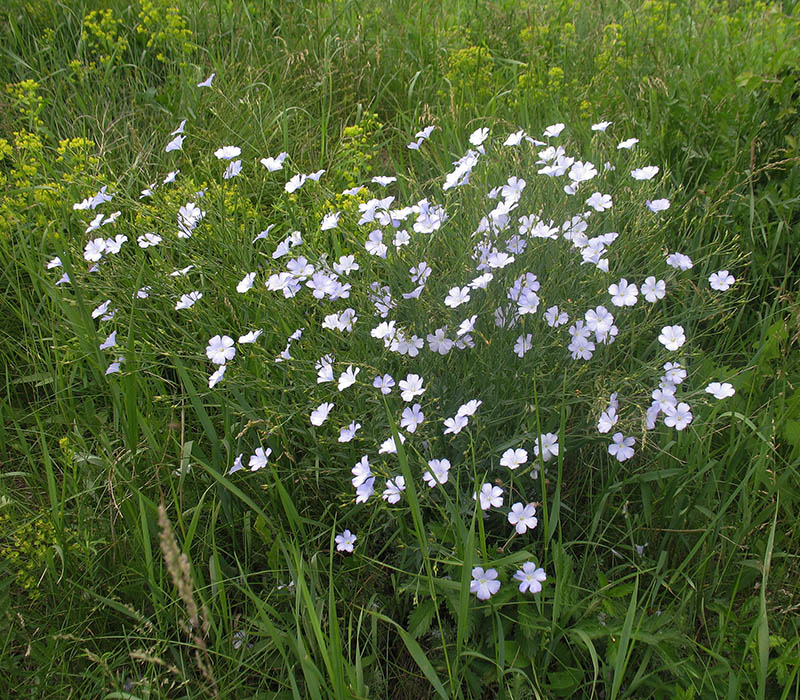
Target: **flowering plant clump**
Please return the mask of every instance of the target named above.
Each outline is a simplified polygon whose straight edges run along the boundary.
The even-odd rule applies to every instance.
[[[164,172],[150,174],[137,193],[122,193],[104,185],[73,203],[79,225],[74,246],[44,260],[67,301],[74,286],[96,299],[92,319],[108,382],[149,367],[155,377],[177,356],[183,379],[225,414],[226,441],[240,455],[229,464],[209,463],[207,467],[235,482],[255,482],[283,470],[318,484],[295,494],[297,501],[315,509],[331,492],[348,529],[335,536],[336,550],[357,555],[371,550],[366,514],[378,508],[386,525],[426,522],[437,530],[439,551],[450,563],[465,524],[479,522],[482,543],[476,552],[489,568],[473,567],[470,589],[482,601],[509,599],[502,582],[518,581],[521,593],[539,593],[547,574],[529,560],[553,530],[547,527],[550,474],[578,467],[580,450],[594,450],[634,469],[647,469],[647,444],[691,429],[713,403],[735,393],[730,382],[695,382],[691,362],[703,339],[698,310],[685,300],[700,279],[709,279],[705,295],[692,295],[692,304],[720,305],[736,290],[736,278],[726,269],[693,275],[725,260],[693,260],[671,248],[666,220],[672,202],[635,136],[613,134],[612,122],[597,122],[582,153],[563,122],[530,133],[523,129],[495,135],[484,125],[465,136],[469,145],[425,194],[407,179],[400,200],[400,173],[369,176],[351,164],[344,191],[330,191],[338,176],[324,169],[302,172],[289,153],[258,153],[240,143],[217,143],[195,162],[183,153],[195,130],[185,120],[164,139]],[[408,136],[409,159],[436,145],[432,126]],[[181,189],[182,174],[202,169],[208,187]],[[501,552],[523,565],[514,575]],[[354,173],[368,178],[351,185]]]

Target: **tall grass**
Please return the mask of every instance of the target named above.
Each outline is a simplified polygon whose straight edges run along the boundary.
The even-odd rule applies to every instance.
[[[0,137],[3,357],[0,434],[0,598],[4,608],[0,684],[17,697],[761,697],[791,698],[800,695],[796,532],[800,451],[797,268],[798,10],[789,3],[471,3],[241,2],[169,3],[10,3],[0,11],[2,34]],[[484,195],[513,174],[528,180],[518,211],[562,222],[582,209],[590,188],[569,199],[558,184],[536,175],[536,148],[501,148],[505,135],[522,127],[534,138],[555,121],[568,124],[562,142],[570,155],[618,168],[597,177],[615,206],[589,219],[622,235],[611,246],[609,275],[580,262],[566,241],[530,241],[524,266],[493,270],[496,279],[458,310],[442,306],[449,289],[476,276],[472,232],[495,203]],[[524,317],[517,329],[494,328],[492,317],[514,279],[527,270],[537,273],[544,302],[569,308],[571,323],[599,303],[613,310],[621,335],[586,364],[571,360],[557,331]],[[357,183],[409,205],[427,197],[450,215],[441,229],[381,258],[366,255],[356,199],[339,194]],[[390,287],[399,308],[389,317],[420,336],[478,313],[475,349],[400,358],[372,337],[371,281]],[[681,352],[694,419],[688,430],[643,430],[643,414],[669,353],[655,340],[662,326],[680,323],[690,339]],[[351,297],[332,305],[303,291],[290,300],[263,283],[299,253],[319,267],[351,252],[358,258]],[[125,213],[109,230],[129,236],[120,256],[91,275],[82,254],[91,217],[118,209]],[[386,371],[398,381],[413,371],[425,377],[424,422],[413,436],[401,427],[398,388],[385,398],[370,383]],[[668,298],[626,310],[610,306],[607,284],[651,274],[667,278]],[[259,342],[239,347],[218,387],[208,390],[207,339],[263,328]],[[625,433],[637,437],[635,458],[618,463],[594,424],[616,390]],[[483,125],[492,134],[467,186],[443,193],[443,177]],[[351,363],[361,368],[357,386],[342,391],[316,382],[317,360],[334,353],[336,377]],[[367,451],[377,480],[369,502],[355,503],[349,468]],[[504,514],[516,499],[536,503],[538,527],[515,538]],[[192,200],[207,212],[190,242],[175,238],[177,209]],[[511,575],[527,560],[546,568],[542,593],[521,595]],[[484,602],[469,592],[474,566],[498,569],[501,592]],[[242,147],[243,175],[224,182],[213,150],[232,143]],[[483,401],[463,433],[443,437],[441,422],[471,398]],[[424,259],[435,269],[419,301],[404,301],[409,268]],[[360,315],[350,336],[320,328],[325,315],[349,305]],[[446,456],[453,462],[449,482],[431,489],[421,479],[430,459]],[[503,485],[505,507],[484,512],[471,495],[485,482]],[[237,454],[246,459],[258,445],[274,450],[266,469],[229,473]],[[534,447],[552,431],[561,451],[531,479]],[[384,478],[400,474],[407,485],[397,506],[379,500]],[[325,168],[326,175],[289,196],[282,185],[292,174]],[[71,208],[104,184],[115,200],[91,213]],[[524,446],[532,459],[516,473],[497,466],[505,450]],[[276,261],[271,251],[294,228],[303,232],[303,247]],[[719,269],[730,269],[738,280],[728,293],[710,291],[706,278]],[[181,153],[163,153],[170,133],[185,117],[187,138]],[[736,396],[721,402],[706,398],[703,386],[732,381]],[[308,413],[324,400],[337,404],[326,425],[311,426]],[[692,257],[693,270],[678,273],[662,263],[676,249]],[[347,527],[358,535],[353,555],[337,552],[335,536]],[[138,192],[177,167],[182,175],[143,200]],[[633,182],[629,170],[652,163],[662,170],[653,182]],[[92,310],[107,298],[119,309],[112,323],[92,319]],[[257,160],[287,150],[283,173],[268,173]],[[521,360],[511,351],[517,336],[532,332],[535,348]],[[364,424],[352,444],[337,441],[337,429],[353,420]],[[175,311],[176,297],[198,289],[205,295],[192,309]],[[164,235],[159,248],[138,249],[135,238],[150,230]],[[642,201],[664,196],[673,200],[669,212],[654,216]],[[429,123],[437,128],[418,152],[405,146]],[[382,440],[409,437],[394,455],[376,456]],[[343,212],[338,229],[320,231],[319,220],[335,209]],[[245,295],[234,291],[243,274],[257,271],[257,285]],[[368,181],[376,174],[399,177],[386,191]],[[112,353],[125,356],[119,374],[105,375]],[[117,347],[105,353],[97,345],[116,328]],[[589,129],[600,118],[615,122],[604,136]],[[639,137],[635,151],[616,151],[618,140]],[[274,360],[301,326],[286,362]],[[272,222],[276,229],[254,246],[249,242]],[[194,87],[214,71],[212,88]],[[45,269],[56,254],[65,268]],[[65,270],[73,284],[54,285]]]

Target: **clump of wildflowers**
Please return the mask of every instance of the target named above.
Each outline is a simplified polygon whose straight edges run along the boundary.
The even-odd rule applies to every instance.
[[[269,449],[248,415],[229,477],[258,480],[267,466],[290,458],[291,435],[304,435],[302,449],[351,482],[337,496],[355,511],[382,507],[390,518],[408,518],[410,475],[426,516],[435,517],[446,503],[457,504],[480,520],[487,537],[516,550],[537,541],[539,473],[570,458],[574,430],[620,463],[636,459],[643,429],[685,431],[700,415],[698,397],[684,387],[694,329],[667,304],[695,264],[683,253],[644,249],[627,227],[667,216],[671,201],[659,195],[659,166],[632,167],[639,139],[613,137],[613,122],[599,121],[591,127],[604,152],[581,157],[564,122],[500,135],[479,124],[465,139],[466,148],[428,194],[399,199],[398,175],[372,175],[369,159],[356,163],[379,124],[370,116],[346,133],[336,159],[344,170],[299,168],[285,151],[273,156],[249,152],[247,145],[217,145],[207,155],[216,179],[200,187],[181,174],[184,140],[193,136],[184,120],[164,141],[170,170],[143,181],[136,218],[123,210],[110,212],[116,193],[106,185],[83,193],[76,203],[81,282],[91,289],[93,274],[115,275],[118,255],[139,256],[159,271],[146,287],[127,289],[113,299],[98,294],[93,314],[100,352],[108,351],[110,381],[125,370],[115,344],[126,314],[113,315],[125,303],[149,304],[166,298],[176,324],[191,324],[201,312],[214,318],[215,332],[176,334],[175,350],[194,357],[213,395],[223,402],[231,389],[239,406],[249,391],[263,392],[264,404],[282,403],[281,421],[271,421]],[[627,353],[646,341],[653,368],[598,392],[606,371],[621,378]],[[200,253],[218,236],[232,236],[243,258],[240,264],[208,264]],[[498,570],[474,567],[470,589],[482,601],[489,600],[501,587]],[[529,560],[514,576],[521,592],[539,592],[547,576]],[[251,177],[263,178],[275,196],[260,209],[239,192]],[[558,400],[575,382],[575,395],[589,398],[563,426]],[[531,398],[530,378],[537,387],[536,422],[520,425],[507,418]],[[484,374],[499,384],[509,410],[492,405]],[[336,551],[352,553],[357,536],[348,529],[335,536]],[[726,269],[709,277],[711,288],[724,292],[736,281]],[[412,156],[437,133],[426,126],[407,144]],[[714,381],[705,391],[719,400],[733,394],[732,385]],[[526,165],[510,173],[505,156],[510,148]],[[635,249],[646,264],[629,267],[623,251]],[[104,234],[129,220],[128,234]],[[479,51],[469,51],[464,61],[489,59]],[[249,224],[227,221],[239,210]],[[329,237],[330,250],[320,252],[318,242]]]

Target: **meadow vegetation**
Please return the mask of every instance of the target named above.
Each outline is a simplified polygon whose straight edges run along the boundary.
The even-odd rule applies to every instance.
[[[106,0],[9,0],[0,9],[0,310],[5,391],[0,394],[0,684],[14,698],[800,698],[800,391],[798,266],[800,249],[800,3],[754,1],[426,0]]]

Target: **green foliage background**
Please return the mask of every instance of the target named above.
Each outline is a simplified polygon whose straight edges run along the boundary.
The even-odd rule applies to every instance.
[[[622,1],[428,2],[421,0],[56,2],[11,0],[0,8],[0,247],[5,262],[0,293],[3,371],[0,434],[0,683],[15,697],[495,697],[784,698],[800,696],[798,531],[800,436],[798,253],[800,249],[800,5],[790,2]],[[736,398],[705,420],[706,432],[657,445],[642,469],[620,465],[586,447],[563,459],[543,494],[561,504],[539,552],[551,578],[540,597],[479,607],[466,597],[462,573],[488,553],[481,522],[463,502],[464,527],[436,525],[430,543],[413,524],[420,507],[397,532],[365,517],[359,537],[385,543],[346,560],[331,551],[338,508],[348,508],[332,468],[336,448],[293,426],[288,374],[249,368],[266,398],[254,407],[242,393],[225,406],[204,389],[191,357],[172,350],[163,316],[141,318],[142,365],[108,388],[84,299],[64,309],[44,262],[59,251],[82,248],[72,204],[105,184],[137,209],[136,231],[165,223],[193,192],[207,185],[216,210],[199,264],[214,265],[232,280],[248,262],[233,244],[263,217],[304,215],[309,232],[324,212],[355,206],[332,194],[289,197],[264,176],[241,186],[214,184],[208,153],[228,141],[267,155],[287,150],[299,171],[327,168],[339,191],[378,173],[403,173],[402,191],[439,192],[436,180],[465,149],[471,129],[488,124],[497,133],[564,121],[588,144],[592,120],[611,119],[620,134],[638,137],[673,189],[674,210],[665,240],[715,270],[735,259],[742,273],[740,304],[696,321],[700,346],[691,366],[698,380],[735,372]],[[166,170],[162,139],[184,117],[203,126],[184,146],[194,166],[178,187],[141,206],[133,200],[147,174]],[[260,485],[222,477],[236,450],[233,436],[244,429],[277,441],[287,453]],[[441,148],[413,155],[404,147],[411,134],[434,123]],[[558,405],[526,414],[524,428],[537,433],[543,414],[557,426],[572,404],[561,394]],[[300,323],[276,306],[251,312],[276,318],[271,332],[284,340]],[[205,339],[218,332],[219,318],[196,316],[186,334]],[[523,555],[493,550],[491,560],[512,573]],[[308,234],[315,249],[335,256],[342,241]],[[597,379],[591,397],[607,396],[621,375]],[[222,88],[212,94],[194,87],[213,70]],[[558,397],[562,377],[538,389]]]

